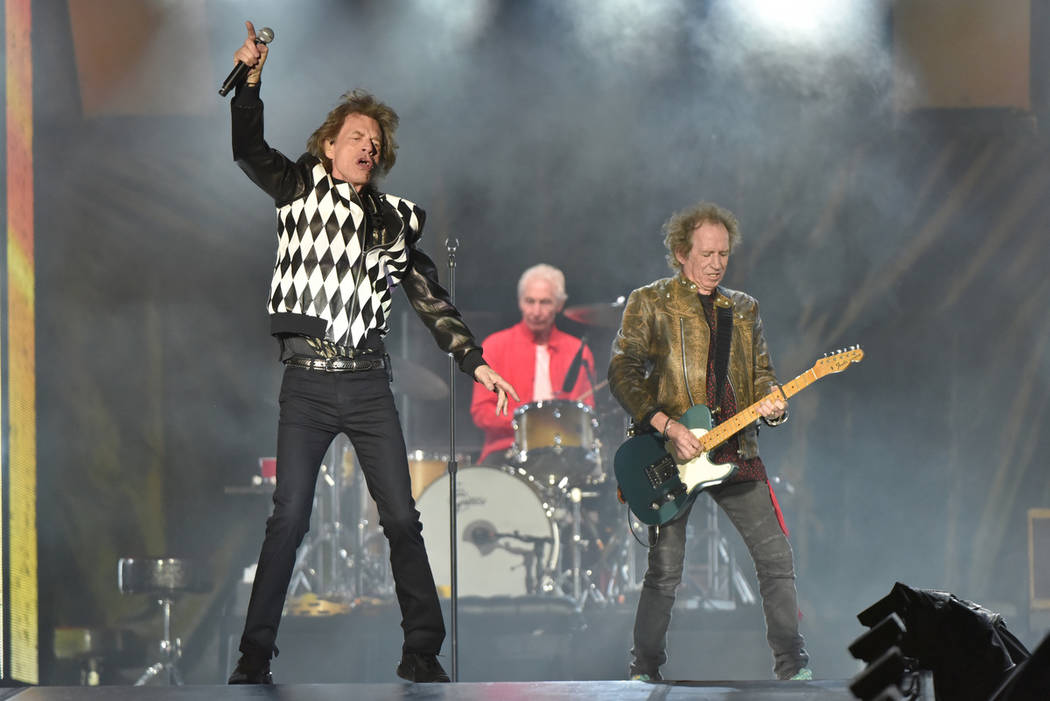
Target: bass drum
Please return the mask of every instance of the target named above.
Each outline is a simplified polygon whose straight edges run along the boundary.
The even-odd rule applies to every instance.
[[[476,466],[457,471],[457,547],[460,596],[510,596],[545,593],[551,590],[560,550],[559,531],[552,518],[554,507],[533,481],[510,473],[502,468]],[[451,585],[449,533],[449,476],[447,472],[433,481],[424,491],[417,503],[423,526],[430,563],[438,589],[446,592]]]

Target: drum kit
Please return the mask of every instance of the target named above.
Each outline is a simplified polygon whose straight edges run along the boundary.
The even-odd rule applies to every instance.
[[[582,401],[554,399],[521,404],[513,413],[514,444],[496,464],[472,465],[466,456],[457,455],[457,549],[460,597],[551,596],[570,600],[577,609],[623,603],[640,585],[645,530],[618,500],[602,429],[621,424],[606,441],[613,449],[623,437],[624,414],[617,408],[603,414]],[[304,615],[340,613],[361,602],[379,602],[393,596],[388,547],[348,438],[338,435],[324,459],[315,496],[314,523],[298,554],[288,596],[289,612]],[[430,563],[440,595],[448,596],[451,588],[448,454],[410,449],[408,457],[414,499],[421,515]],[[401,358],[395,365],[395,378],[406,378],[394,389],[410,396],[425,391],[427,400],[439,398],[447,389],[436,375]],[[579,323],[618,328],[624,299],[612,303],[568,308],[563,314]]]
[[[615,602],[637,586],[625,508],[616,501],[614,486],[604,476],[598,417],[590,406],[580,403],[557,400],[524,404],[515,412],[516,444],[501,464],[471,465],[468,456],[457,455],[457,539],[460,596],[557,596],[569,598],[581,609],[588,602],[599,605]],[[349,441],[342,434],[335,439],[323,463],[315,495],[314,523],[299,551],[289,591],[289,612],[296,615],[322,615],[345,612],[356,603],[386,599],[394,594],[388,564],[389,550]],[[410,449],[408,459],[413,495],[422,520],[431,565],[440,594],[448,595],[451,580],[448,454]]]

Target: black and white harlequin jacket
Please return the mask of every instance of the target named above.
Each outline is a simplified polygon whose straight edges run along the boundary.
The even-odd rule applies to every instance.
[[[267,305],[273,334],[297,334],[325,339],[356,348],[371,332],[387,333],[393,288],[402,285],[411,304],[444,352],[452,353],[462,370],[470,375],[483,363],[481,350],[439,281],[434,261],[417,248],[425,221],[425,211],[407,200],[377,191],[370,185],[355,193],[350,184],[333,178],[318,158],[307,153],[294,162],[266,144],[263,135],[263,107],[257,87],[242,86],[231,102],[234,159],[250,179],[274,199],[277,210],[277,256]]]

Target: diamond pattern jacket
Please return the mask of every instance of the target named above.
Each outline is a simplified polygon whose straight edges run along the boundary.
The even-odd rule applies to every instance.
[[[318,158],[307,153],[294,162],[266,143],[263,134],[263,106],[258,87],[242,86],[231,102],[234,159],[251,180],[275,200],[277,215],[277,253],[267,306],[273,334],[297,334],[321,338],[356,348],[371,332],[387,334],[393,289],[401,284],[410,303],[442,350],[453,355],[462,370],[470,376],[483,363],[481,349],[438,280],[435,263],[418,248],[425,219],[424,211],[408,200],[380,192],[370,185],[355,193],[350,184],[333,178]]]

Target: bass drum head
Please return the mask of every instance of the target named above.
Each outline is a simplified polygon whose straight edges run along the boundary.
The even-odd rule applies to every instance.
[[[540,593],[543,578],[554,570],[560,549],[558,530],[549,515],[551,509],[531,484],[499,468],[476,466],[457,471],[457,521],[458,587],[460,596],[510,596]],[[417,501],[430,562],[436,585],[440,588],[451,587],[449,491],[450,476],[446,473],[432,482]]]

